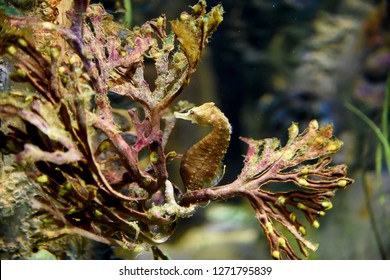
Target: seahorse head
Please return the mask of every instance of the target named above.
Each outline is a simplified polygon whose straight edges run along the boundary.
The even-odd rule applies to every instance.
[[[204,103],[203,105],[189,109],[188,111],[184,113],[180,113],[176,112],[174,113],[176,118],[184,119],[185,120],[189,120],[193,123],[195,123],[199,125],[211,125],[215,119],[215,118],[220,117],[221,113],[221,111],[217,108],[213,102],[207,102],[209,103]]]

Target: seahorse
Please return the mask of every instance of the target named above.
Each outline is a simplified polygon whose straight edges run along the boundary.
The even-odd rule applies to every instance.
[[[193,121],[191,122],[203,126],[212,126],[212,131],[203,138],[188,149],[184,154],[181,161],[180,170],[180,174],[184,185],[189,191],[215,186],[220,180],[224,173],[225,166],[223,166],[222,161],[227,151],[230,141],[232,129],[230,124],[227,118],[213,102],[209,102],[197,107],[192,108],[185,113],[175,112],[175,117],[178,118]]]

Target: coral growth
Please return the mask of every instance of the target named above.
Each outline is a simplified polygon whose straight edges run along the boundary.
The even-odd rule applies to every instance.
[[[332,125],[321,127],[313,120],[308,129],[300,133],[296,123],[289,128],[289,141],[283,147],[277,139],[257,140],[242,138],[249,146],[241,173],[235,181],[226,185],[215,186],[223,173],[220,164],[230,139],[230,124],[215,105],[204,112],[210,121],[198,124],[214,125],[213,133],[219,129],[214,117],[225,120],[223,145],[208,147],[218,133],[208,135],[209,139],[202,142],[202,154],[205,162],[218,162],[206,172],[194,162],[200,145],[196,146],[187,153],[184,169],[191,168],[191,178],[196,177],[196,181],[183,177],[185,185],[181,187],[171,183],[166,166],[167,162],[178,157],[175,152],[164,150],[176,120],[170,106],[188,84],[210,37],[222,20],[223,10],[221,4],[206,12],[206,3],[202,0],[192,7],[192,13],[181,13],[180,18],[170,22],[172,32],[166,32],[166,18],[162,16],[131,30],[113,21],[100,5],[90,5],[85,1],[74,1],[74,8],[66,13],[71,22],[70,28],[31,17],[20,17],[1,14],[0,51],[12,60],[15,68],[12,78],[17,81],[29,82],[31,90],[12,90],[2,93],[0,104],[0,116],[2,120],[2,153],[15,158],[18,170],[22,170],[40,191],[30,200],[37,213],[50,213],[54,218],[49,229],[42,227],[40,234],[42,240],[73,233],[107,244],[117,244],[131,250],[151,249],[157,259],[166,257],[156,246],[171,237],[179,218],[190,217],[201,203],[241,196],[247,198],[255,210],[256,216],[270,243],[272,257],[279,259],[284,256],[292,259],[299,258],[287,239],[274,225],[278,223],[285,227],[298,242],[301,252],[306,256],[308,250],[315,250],[317,246],[304,238],[307,228],[298,220],[296,212],[300,210],[314,228],[320,227],[317,219],[332,207],[330,200],[335,190],[349,186],[353,181],[346,177],[346,165],[329,166],[332,156],[343,144],[332,136]],[[117,122],[108,94],[119,95],[130,101],[127,126],[121,127]],[[265,185],[272,182],[291,182],[298,186],[297,190],[274,192],[264,189]],[[145,79],[145,61],[154,62],[156,77],[153,85]],[[203,105],[190,110],[188,114],[200,109]],[[59,230],[53,237],[53,225]],[[34,38],[46,37],[37,42]]]

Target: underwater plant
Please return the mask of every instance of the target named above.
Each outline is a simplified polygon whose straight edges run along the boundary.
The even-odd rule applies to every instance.
[[[388,117],[390,97],[390,75],[387,76],[385,91],[383,94],[383,104],[380,121],[380,125],[376,125],[374,121],[369,118],[363,111],[351,103],[346,103],[344,106],[357,116],[363,123],[369,127],[379,142],[375,146],[374,160],[375,164],[375,185],[379,191],[379,197],[376,201],[370,197],[369,185],[366,178],[368,171],[363,168],[362,172],[364,192],[369,215],[377,246],[382,258],[384,259],[388,259],[388,253],[386,249],[385,240],[382,236],[386,236],[386,234],[381,235],[380,230],[378,212],[386,213],[387,198],[386,197],[386,190],[383,178],[382,170],[387,170],[388,175],[390,172],[390,144],[388,134]],[[388,232],[390,224],[385,222],[383,227],[385,232]],[[373,205],[379,205],[382,211],[376,211]]]
[[[307,231],[303,218],[314,228],[319,228],[319,219],[333,206],[331,200],[337,189],[344,189],[354,181],[346,175],[346,164],[331,165],[331,155],[339,151],[343,143],[333,136],[332,124],[320,126],[316,120],[311,121],[307,129],[301,132],[296,122],[289,127],[287,143],[283,145],[275,138],[257,140],[249,138],[241,138],[248,146],[241,172],[233,182],[222,185],[218,184],[224,173],[222,161],[230,141],[231,128],[228,120],[213,102],[190,108],[178,102],[179,109],[173,112],[172,105],[189,83],[210,37],[222,21],[223,9],[220,4],[206,11],[206,2],[202,0],[192,7],[191,13],[183,12],[178,19],[171,20],[169,33],[166,19],[163,15],[131,30],[113,20],[100,4],[91,5],[84,0],[73,2],[73,9],[66,12],[71,25],[59,24],[55,19],[43,20],[35,17],[0,14],[0,52],[12,62],[14,69],[11,79],[30,85],[3,92],[0,102],[1,132],[1,151],[15,172],[23,172],[37,191],[30,199],[35,215],[49,215],[55,219],[46,219],[38,235],[40,241],[70,234],[77,234],[99,242],[136,251],[151,249],[156,258],[166,258],[157,246],[167,241],[180,221],[193,215],[201,204],[238,197],[248,199],[269,242],[271,256],[276,259],[298,259],[317,249],[317,245],[305,238]],[[213,130],[181,156],[174,151],[165,151],[177,118],[187,119],[197,124],[211,126]],[[109,95],[121,96],[129,105],[124,125],[118,122]],[[182,187],[174,185],[167,170],[167,162],[181,158]],[[265,186],[274,182],[295,184],[296,189],[287,188],[283,191],[275,191]],[[145,77],[146,62],[153,63],[156,75],[153,86]],[[301,254],[291,244],[287,232],[296,240]],[[7,184],[7,179],[2,176],[2,186]]]

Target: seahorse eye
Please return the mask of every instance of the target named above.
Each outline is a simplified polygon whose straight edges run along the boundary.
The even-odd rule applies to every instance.
[[[191,109],[187,112],[191,115],[195,114],[193,113],[195,112]]]

